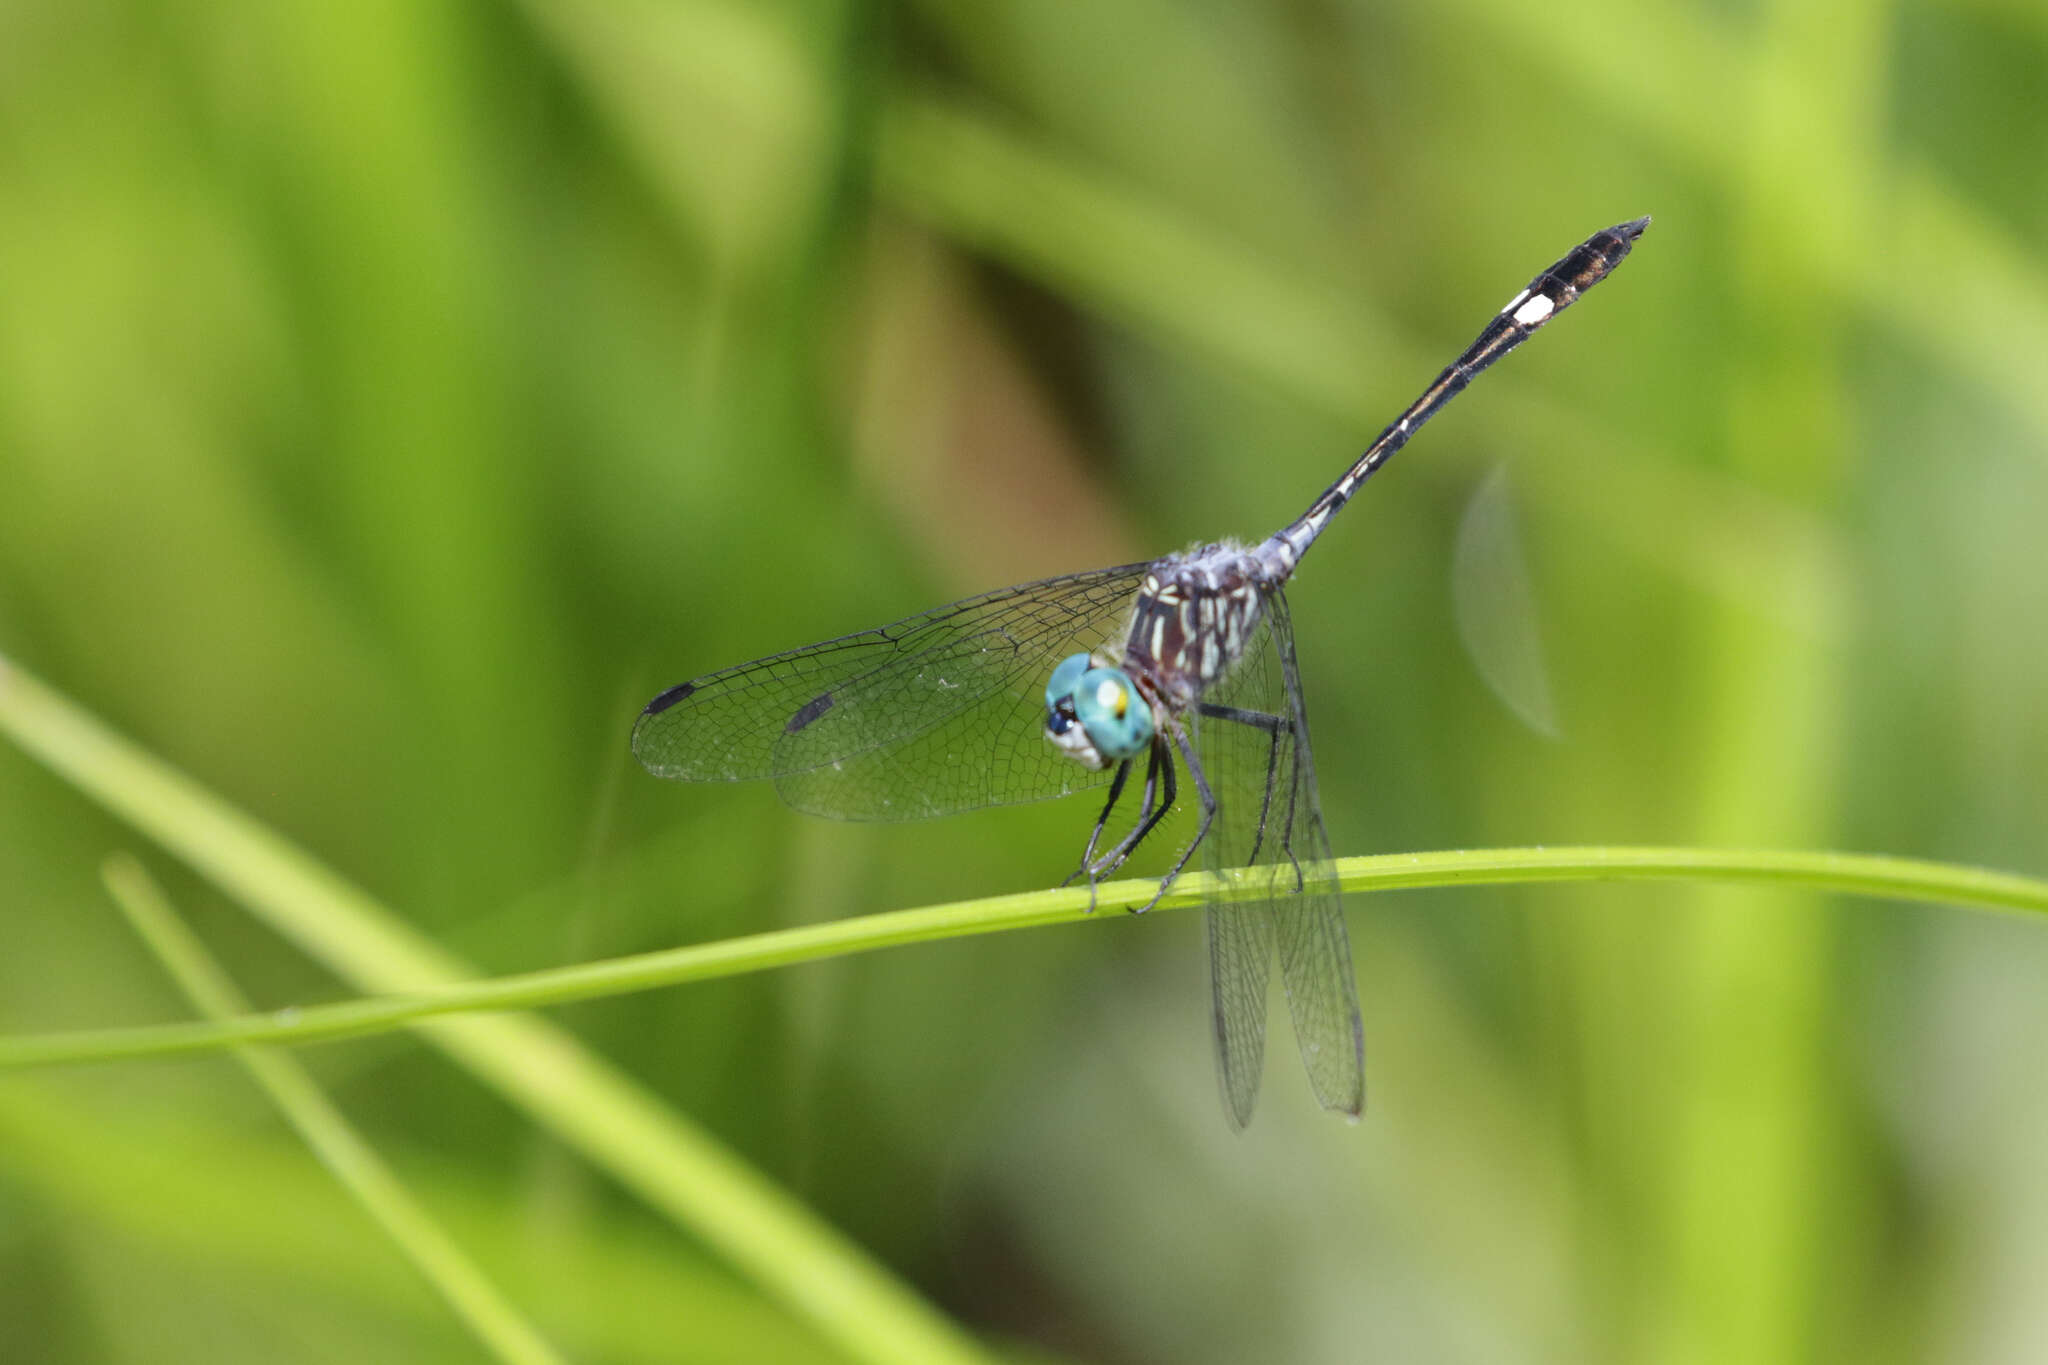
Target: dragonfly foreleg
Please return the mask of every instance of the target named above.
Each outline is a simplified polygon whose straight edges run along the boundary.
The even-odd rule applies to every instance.
[[[1177,780],[1170,752],[1156,740],[1150,751],[1146,788],[1137,825],[1123,840],[1088,869],[1092,881],[1119,869],[1152,830],[1171,810],[1177,798]]]
[[[1088,874],[1096,855],[1096,849],[1102,834],[1122,795],[1133,761],[1126,759],[1120,763],[1113,778],[1106,802],[1092,832],[1078,867],[1059,883],[1063,887],[1070,884],[1075,878]],[[1156,756],[1148,766],[1147,780],[1140,810],[1152,800]],[[1092,894],[1095,878],[1090,876],[1091,897],[1090,914],[1094,909]]]

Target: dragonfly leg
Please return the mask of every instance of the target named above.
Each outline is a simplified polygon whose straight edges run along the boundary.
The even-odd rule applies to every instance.
[[[1290,784],[1281,834],[1281,846],[1295,875],[1295,890],[1298,894],[1305,889],[1305,878],[1293,846],[1293,839],[1299,799],[1303,786],[1299,764],[1305,761],[1303,755],[1297,754],[1296,759],[1297,767]]]
[[[1069,885],[1074,879],[1088,873],[1095,858],[1097,845],[1108,822],[1121,797],[1132,766],[1132,760],[1127,759],[1120,762],[1112,781],[1107,800],[1094,827],[1078,867],[1059,883],[1063,887]],[[1152,775],[1149,769],[1144,801],[1150,803],[1152,789]],[[1095,879],[1090,876],[1091,892]],[[1090,914],[1094,910],[1091,897]]]
[[[1305,879],[1298,858],[1293,848],[1293,836],[1297,811],[1297,799],[1299,782],[1291,785],[1286,806],[1286,812],[1281,834],[1281,846],[1294,872],[1295,885],[1294,890],[1298,893],[1305,889]]]
[[[1274,794],[1277,786],[1278,764],[1282,736],[1291,733],[1292,724],[1284,718],[1266,713],[1212,703],[1199,703],[1198,710],[1203,716],[1230,721],[1265,731],[1269,737],[1269,751],[1264,793],[1252,847],[1244,861],[1247,866],[1255,865],[1263,845]],[[1290,797],[1289,830],[1291,834],[1291,801]]]
[[[1177,781],[1170,754],[1156,738],[1148,761],[1147,780],[1138,822],[1130,834],[1088,869],[1092,881],[1120,868],[1142,841],[1170,810],[1177,798]]]
[[[1209,834],[1219,807],[1198,760],[1185,734],[1176,725],[1173,741],[1197,789],[1201,810],[1197,829],[1192,839],[1181,851],[1173,866],[1160,881],[1159,888],[1143,907],[1133,907],[1133,913],[1142,913],[1153,908],[1182,873],[1194,852]]]

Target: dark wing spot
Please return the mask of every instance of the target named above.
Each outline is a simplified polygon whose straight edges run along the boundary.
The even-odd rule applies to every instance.
[[[660,713],[687,698],[696,690],[696,683],[686,682],[665,690],[652,700],[645,708],[643,714],[651,716]]]
[[[828,692],[819,695],[808,702],[794,714],[785,727],[785,733],[796,733],[810,724],[834,705],[834,697]]]

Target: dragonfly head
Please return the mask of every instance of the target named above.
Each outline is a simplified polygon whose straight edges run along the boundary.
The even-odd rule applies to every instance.
[[[1142,754],[1153,739],[1154,723],[1151,709],[1128,676],[1119,669],[1097,665],[1086,653],[1066,657],[1055,669],[1046,691],[1047,713],[1045,733],[1058,749],[1093,771]]]

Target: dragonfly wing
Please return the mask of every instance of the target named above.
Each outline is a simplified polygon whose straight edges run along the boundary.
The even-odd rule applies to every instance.
[[[1276,943],[1295,1033],[1314,1089],[1323,1106],[1356,1115],[1363,1106],[1363,1051],[1352,961],[1316,787],[1285,599],[1277,590],[1267,595],[1262,617],[1236,667],[1204,695],[1196,719],[1200,759],[1220,809],[1205,852],[1211,871],[1231,869],[1253,894],[1209,909],[1212,974],[1220,1070],[1227,1108],[1238,1127],[1248,1121],[1256,1091],[1265,1020],[1265,988]]]
[[[1219,811],[1203,847],[1205,866],[1211,873],[1252,880],[1263,894],[1247,899],[1213,900],[1206,912],[1210,956],[1212,1013],[1219,1081],[1228,1118],[1238,1130],[1249,1124],[1260,1088],[1276,927],[1268,905],[1282,890],[1281,869],[1265,855],[1278,844],[1275,792],[1285,792],[1287,754],[1284,721],[1274,707],[1279,693],[1268,622],[1261,619],[1237,665],[1207,691],[1192,717],[1197,755]]]
[[[773,779],[782,798],[798,810],[849,819],[908,819],[1060,796],[1107,780],[1061,756],[1042,736],[1045,684],[1060,657],[1120,643],[1133,596],[1148,566],[1140,564],[1045,580],[965,599],[879,628],[740,665],[672,688],[650,703],[633,730],[633,752],[657,776],[689,781]]]
[[[1274,645],[1291,726],[1292,752],[1288,826],[1282,845],[1299,880],[1294,891],[1271,902],[1276,923],[1283,982],[1300,1053],[1320,1104],[1357,1118],[1365,1104],[1364,1043],[1354,966],[1330,844],[1320,807],[1306,712],[1286,605],[1276,592],[1271,607]]]
[[[1305,889],[1270,903],[1277,928],[1283,982],[1299,1048],[1318,1101],[1326,1108],[1358,1117],[1365,1104],[1363,1039],[1353,963],[1337,884],[1320,818],[1314,816],[1312,837],[1297,829],[1296,852],[1302,861]],[[1305,845],[1321,847],[1313,863]]]
[[[1267,1008],[1267,991],[1274,949],[1273,922],[1269,916],[1243,904],[1211,904],[1206,913],[1212,992],[1212,1023],[1220,1088],[1231,1125],[1242,1131],[1250,1123],[1261,1082]]]

